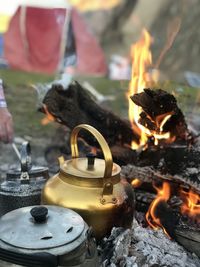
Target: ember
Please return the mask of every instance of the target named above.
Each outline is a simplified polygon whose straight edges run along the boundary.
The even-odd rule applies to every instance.
[[[133,179],[133,182],[132,180],[131,185],[135,188],[140,187],[142,183],[141,180],[137,179]]]
[[[181,206],[181,212],[184,214],[188,215],[188,216],[193,218],[198,222],[200,223],[200,198],[199,194],[198,194],[191,190],[188,192],[181,190],[181,195],[183,199],[184,202],[183,203]]]
[[[157,209],[158,208],[160,203],[169,201],[170,195],[170,187],[169,183],[165,182],[164,181],[162,188],[158,188],[158,187],[154,185],[154,187],[157,191],[157,195],[156,197],[151,204],[148,211],[146,215],[146,219],[149,225],[154,229],[162,228],[167,235],[169,236],[168,232],[167,231],[163,226],[160,219],[157,215],[156,213]]]
[[[55,121],[55,119],[53,115],[49,112],[47,107],[44,103],[43,105],[44,113],[47,115],[41,120],[41,124],[44,125],[46,125],[51,122]]]

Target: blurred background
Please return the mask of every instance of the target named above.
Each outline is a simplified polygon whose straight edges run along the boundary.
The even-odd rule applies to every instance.
[[[37,111],[38,95],[35,89],[39,84],[48,84],[55,80],[59,80],[64,76],[65,81],[72,78],[93,89],[93,94],[110,97],[106,98],[103,105],[122,117],[128,117],[128,103],[126,95],[131,77],[132,60],[131,53],[131,46],[138,41],[144,28],[149,32],[153,41],[151,46],[152,56],[152,63],[149,70],[157,69],[158,77],[158,86],[175,94],[181,107],[187,115],[188,120],[195,117],[195,124],[199,123],[198,117],[200,77],[199,57],[200,53],[200,34],[198,28],[200,17],[200,9],[199,0],[70,0],[14,0],[10,1],[0,0],[0,76],[5,84],[5,93],[9,109],[13,117],[16,142],[24,139],[31,142],[35,150],[36,156],[42,160],[44,150],[52,140],[59,143],[60,137],[55,140],[59,126],[55,123],[43,123],[44,116]],[[10,161],[10,154],[9,145],[1,145],[1,151],[6,151]]]

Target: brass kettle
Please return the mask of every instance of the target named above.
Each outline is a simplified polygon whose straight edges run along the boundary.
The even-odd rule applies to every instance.
[[[95,237],[99,239],[110,233],[112,227],[123,227],[127,228],[131,227],[134,213],[134,195],[132,187],[125,181],[120,180],[120,172],[121,168],[117,164],[113,163],[111,151],[103,136],[93,127],[89,125],[83,124],[74,128],[71,134],[71,147],[72,159],[66,161],[60,162],[60,172],[48,180],[43,190],[42,199],[42,203],[48,205],[56,205],[72,209],[81,215],[88,225],[93,227]],[[79,158],[79,153],[77,143],[78,132],[83,129],[86,130],[96,138],[102,149],[105,160],[97,158],[90,154],[85,158]]]

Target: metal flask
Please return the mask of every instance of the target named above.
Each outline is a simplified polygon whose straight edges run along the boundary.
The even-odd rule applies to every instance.
[[[39,205],[41,201],[41,192],[43,188],[45,183],[49,177],[48,168],[35,166],[32,166],[31,161],[31,155],[30,157],[31,151],[30,144],[27,142],[23,142],[21,150],[21,168],[17,168],[11,169],[7,172],[7,176],[5,180],[1,182],[0,187],[0,216],[1,216],[10,211],[22,207],[35,205]]]
[[[89,125],[83,124],[74,128],[71,134],[71,145],[72,159],[60,163],[60,172],[48,180],[43,190],[42,197],[42,204],[57,205],[72,209],[81,215],[88,225],[92,226],[96,238],[100,239],[110,233],[112,227],[123,227],[127,228],[131,227],[134,213],[134,196],[132,187],[126,182],[120,180],[120,172],[121,168],[117,164],[113,163],[111,152],[103,136],[93,127]],[[83,129],[87,131],[94,136],[100,145],[105,159],[94,158],[90,155],[85,158],[79,158],[79,153],[77,145],[77,139],[79,131]]]
[[[78,267],[95,267],[99,266],[98,263],[97,252],[95,240],[91,234],[91,230],[80,216],[72,210],[56,206],[32,206],[22,208],[9,212],[0,218],[0,266],[10,266],[10,263],[17,264],[17,266],[42,267],[71,266]]]

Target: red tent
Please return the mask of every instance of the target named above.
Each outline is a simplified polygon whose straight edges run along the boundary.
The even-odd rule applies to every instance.
[[[77,61],[76,68],[77,72],[87,74],[92,74],[103,75],[107,73],[107,68],[104,54],[97,41],[87,28],[83,20],[75,9],[53,8],[23,7],[19,7],[15,14],[12,18],[8,30],[4,36],[4,50],[5,56],[11,68],[27,71],[49,73],[53,73],[57,71],[60,63],[64,57],[64,53],[68,39],[68,26],[71,25]]]

